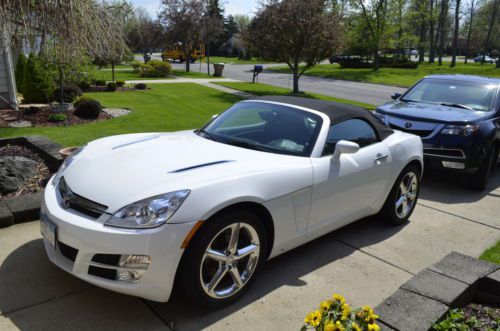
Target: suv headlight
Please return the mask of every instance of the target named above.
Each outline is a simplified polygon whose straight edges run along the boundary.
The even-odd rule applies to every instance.
[[[469,136],[475,133],[480,127],[480,125],[448,125],[442,129],[440,133],[447,135],[458,135]]]
[[[373,113],[374,116],[384,123],[385,123],[386,119],[386,115],[381,113],[376,110]]]
[[[80,147],[73,151],[70,155],[65,158],[58,170],[56,174],[52,183],[55,187],[58,184],[66,168],[70,167],[69,166],[73,161],[76,155],[77,155],[82,152],[86,145]]]
[[[105,225],[124,228],[150,228],[157,227],[165,223],[176,211],[179,208],[190,193],[190,190],[180,190],[145,199],[128,205],[122,208],[113,215],[105,223]]]

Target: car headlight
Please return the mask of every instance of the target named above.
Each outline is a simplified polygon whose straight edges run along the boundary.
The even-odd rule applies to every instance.
[[[145,199],[128,205],[122,208],[113,215],[105,223],[105,225],[124,228],[150,228],[157,227],[165,223],[177,210],[188,196],[190,194],[190,190],[180,190]]]
[[[78,148],[65,158],[58,170],[56,174],[52,183],[55,187],[58,184],[64,172],[74,160],[75,156],[82,152],[86,145],[85,145]]]
[[[441,133],[447,135],[458,135],[469,136],[475,133],[480,127],[480,125],[448,125],[442,129]]]
[[[386,115],[381,113],[377,111],[375,111],[374,110],[373,115],[381,121],[385,123],[386,119]]]

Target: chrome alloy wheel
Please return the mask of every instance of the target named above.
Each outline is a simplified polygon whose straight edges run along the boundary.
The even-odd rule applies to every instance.
[[[416,174],[412,172],[408,172],[403,178],[400,184],[398,191],[398,199],[396,200],[395,207],[396,213],[398,217],[403,219],[410,213],[416,202],[418,185]]]
[[[256,230],[250,225],[246,223],[234,223],[224,228],[216,234],[208,246],[202,258],[200,268],[200,280],[203,289],[208,296],[218,299],[230,297],[242,289],[251,277],[258,263],[260,252],[260,240]]]

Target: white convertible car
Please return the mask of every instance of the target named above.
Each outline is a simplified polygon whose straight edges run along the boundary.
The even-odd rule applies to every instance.
[[[379,213],[380,218],[399,225],[407,221],[416,205],[423,167],[422,144],[419,137],[390,129],[377,120],[369,111],[354,106],[310,99],[287,97],[265,97],[237,103],[201,129],[171,133],[132,134],[108,137],[91,142],[67,158],[46,188],[41,213],[41,228],[48,257],[57,266],[90,283],[115,291],[157,301],[168,301],[174,287],[186,298],[215,307],[225,305],[239,298],[251,284],[264,261],[278,255],[361,218]]]

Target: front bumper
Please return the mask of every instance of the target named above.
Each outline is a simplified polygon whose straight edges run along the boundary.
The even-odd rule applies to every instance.
[[[430,146],[424,147],[424,161],[426,165],[432,168],[437,169],[456,172],[471,174],[476,172],[478,168],[477,162],[473,162],[468,158],[463,150],[458,148],[435,148]]]
[[[47,217],[57,226],[56,239],[58,243],[55,249],[44,239],[45,248],[49,259],[56,265],[62,269],[87,282],[113,291],[136,296],[155,301],[163,302],[168,301],[173,287],[175,276],[183,251],[181,244],[195,223],[167,224],[154,229],[138,230],[122,229],[104,226],[101,218],[107,217],[106,214],[97,219],[93,219],[76,211],[64,209],[59,204],[60,198],[50,181],[46,188],[42,204],[41,211]],[[152,259],[140,282],[131,282],[107,279],[100,276],[89,274],[89,268],[92,264],[92,260],[96,254],[120,255],[125,254],[147,255]]]

